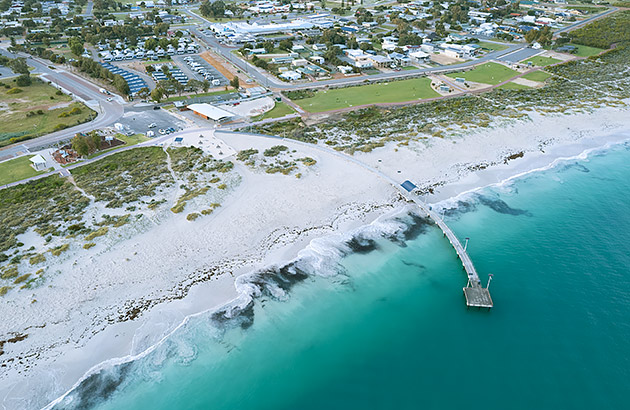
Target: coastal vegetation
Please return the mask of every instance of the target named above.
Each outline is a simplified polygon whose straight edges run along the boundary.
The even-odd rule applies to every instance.
[[[215,160],[196,148],[183,148],[169,149],[167,153],[161,147],[144,147],[120,152],[96,162],[72,169],[74,183],[55,175],[5,189],[0,197],[0,223],[4,227],[0,232],[0,280],[12,282],[6,285],[0,282],[6,293],[18,277],[21,287],[30,287],[41,284],[45,280],[42,269],[34,276],[28,271],[35,265],[45,263],[56,263],[56,258],[68,252],[82,252],[95,246],[101,238],[115,234],[123,227],[143,218],[147,210],[161,212],[160,206],[172,200],[175,191],[184,188],[184,194],[178,198],[173,206],[179,213],[192,202],[199,200],[193,213],[199,215],[208,215],[219,206],[220,201],[239,181],[232,162]],[[25,235],[37,235],[43,239],[43,245],[29,247],[20,241],[20,236]],[[103,207],[113,209],[111,214],[102,214]]]
[[[107,202],[106,207],[111,208],[119,207],[125,204],[137,201],[142,197],[149,197],[154,195],[159,186],[174,183],[168,172],[166,161],[166,155],[160,147],[144,147],[129,151],[125,151],[72,170],[76,184],[98,200]]]
[[[296,171],[300,170],[298,178],[306,171],[306,167],[310,167],[316,164],[316,160],[310,157],[299,157],[296,151],[290,151],[288,147],[284,145],[276,145],[267,149],[260,155],[258,150],[254,149],[248,149],[240,151],[237,155],[237,159],[252,169],[261,171],[270,174],[280,173],[284,175],[293,175]]]

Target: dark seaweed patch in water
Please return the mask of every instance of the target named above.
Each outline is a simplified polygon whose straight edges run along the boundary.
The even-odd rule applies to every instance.
[[[433,224],[433,221],[427,217],[422,217],[414,213],[409,213],[404,217],[396,218],[396,221],[400,222],[404,225],[404,229],[394,234],[388,235],[383,233],[383,237],[392,242],[397,244],[402,247],[406,247],[407,246],[405,242],[416,238],[421,234],[427,232],[427,227]]]
[[[244,308],[239,308],[231,306],[222,309],[215,312],[211,315],[211,319],[217,327],[234,327],[239,326],[244,329],[251,327],[253,325],[254,317],[254,303],[252,299]]]
[[[367,254],[379,248],[378,244],[375,240],[368,238],[354,237],[345,243],[350,248],[353,253],[362,254]]]
[[[445,217],[455,217],[462,214],[475,211],[478,208],[474,202],[462,201],[458,201],[455,206],[455,207],[444,209],[442,213]]]
[[[498,213],[519,216],[519,215],[532,216],[529,211],[520,209],[512,208],[504,201],[500,199],[491,198],[483,195],[479,195],[478,199],[480,203],[492,209]]]
[[[573,163],[575,164],[570,164],[565,167],[568,169],[575,169],[581,172],[587,173],[591,172],[590,171],[587,167],[583,165],[578,163]]]
[[[103,370],[86,378],[72,394],[72,402],[67,404],[63,402],[58,406],[55,406],[55,409],[75,410],[89,409],[110,398],[122,383],[127,376],[131,368],[132,362],[119,365],[110,370]]]
[[[410,266],[418,268],[422,270],[426,269],[427,268],[423,265],[419,263],[415,262],[411,262],[403,260],[401,260],[402,263],[407,266]]]
[[[272,268],[255,273],[252,278],[248,283],[258,288],[260,294],[271,299],[275,299],[275,295],[273,289],[279,288],[286,292],[290,291],[294,285],[307,279],[308,275],[296,266],[295,261],[279,268]],[[231,305],[224,308],[213,313],[211,317],[212,321],[219,326],[239,326],[244,329],[251,327],[254,322],[254,299],[242,308]]]
[[[412,223],[408,225],[406,230],[403,231],[403,235],[405,240],[412,240],[417,238],[421,234],[427,232],[427,227],[433,224],[433,222],[430,218],[426,217],[422,217],[418,215],[414,214],[410,214],[411,220],[412,218]]]

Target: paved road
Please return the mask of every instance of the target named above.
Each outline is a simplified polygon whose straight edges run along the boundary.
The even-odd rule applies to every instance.
[[[93,12],[93,0],[92,2],[91,0],[87,2],[86,11],[84,15],[85,16],[87,17],[92,16]]]
[[[291,84],[283,82],[241,59],[232,53],[235,48],[226,46],[218,42],[213,35],[207,35],[193,27],[194,33],[208,44],[211,50],[221,55],[247,74],[251,76],[261,85],[285,90],[290,89],[312,88],[333,85],[350,84],[378,80],[411,77],[421,74],[439,73],[464,69],[492,60],[501,59],[518,51],[527,49],[527,44],[513,44],[504,50],[491,52],[477,59],[443,67],[421,68],[414,70],[408,70],[390,73],[383,73],[371,75],[322,81],[314,83]],[[567,32],[619,10],[614,7],[605,12],[576,23],[556,31],[556,35],[562,32]],[[213,24],[199,14],[187,9],[187,13],[209,24]]]
[[[555,31],[553,36],[557,36],[563,32],[568,32],[578,28],[591,22],[594,20],[607,16],[619,10],[617,7],[612,7],[604,12],[593,16],[581,21],[575,23],[569,26]]]

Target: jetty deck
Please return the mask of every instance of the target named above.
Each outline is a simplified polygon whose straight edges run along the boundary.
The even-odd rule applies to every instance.
[[[467,285],[463,289],[466,300],[467,307],[489,308],[493,308],[493,302],[488,289],[483,287],[480,280],[477,272],[465,248],[454,233],[438,214],[425,204],[419,200],[408,196],[408,198],[412,200],[436,223],[455,250],[460,260],[467,275],[468,279]]]

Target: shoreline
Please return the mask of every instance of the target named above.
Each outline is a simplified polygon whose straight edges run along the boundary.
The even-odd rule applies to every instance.
[[[332,230],[316,231],[310,235],[298,235],[280,246],[270,249],[256,262],[243,264],[240,268],[234,269],[231,275],[220,275],[214,280],[193,285],[187,295],[182,298],[160,303],[146,311],[139,320],[126,321],[111,325],[91,338],[83,347],[66,351],[66,363],[50,373],[58,390],[69,392],[68,387],[75,386],[93,370],[130,358],[139,350],[141,355],[148,354],[146,349],[154,349],[160,341],[185,324],[190,318],[220,308],[240,297],[236,287],[238,278],[268,266],[286,264],[298,257],[301,250],[307,248],[315,238],[324,238],[332,235],[349,234],[378,220],[399,213],[408,205],[401,203],[393,203],[388,210],[374,209],[359,216],[355,213],[346,220],[338,221]],[[565,161],[587,157],[590,153],[622,143],[630,138],[630,126],[626,125],[625,136],[618,130],[604,135],[581,136],[577,139],[557,141],[542,152],[532,149],[531,140],[523,157],[504,164],[496,164],[480,170],[469,172],[441,185],[435,194],[430,195],[424,199],[433,204],[455,202],[461,197],[493,185],[500,185],[530,173],[549,169]],[[87,353],[105,345],[107,350],[98,349],[100,361],[93,356],[87,361],[98,363],[86,369]],[[360,160],[367,159],[368,166],[378,156],[383,156],[383,152],[378,151],[354,157]],[[518,123],[512,127],[531,127],[532,123]],[[170,324],[160,323],[164,316],[170,317]],[[44,408],[49,408],[63,397],[59,397]],[[11,389],[3,389],[5,398],[11,393]],[[491,132],[506,132],[505,127]],[[130,352],[125,356],[121,355],[127,348]],[[366,197],[373,198],[374,194]]]

